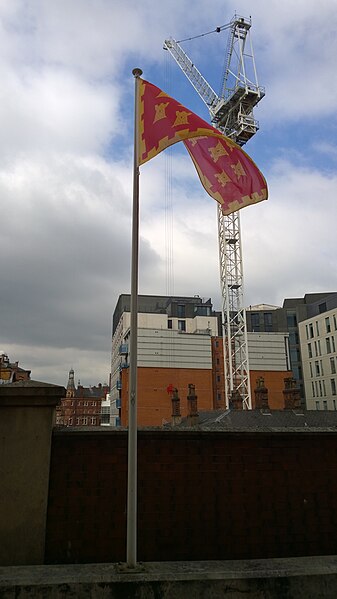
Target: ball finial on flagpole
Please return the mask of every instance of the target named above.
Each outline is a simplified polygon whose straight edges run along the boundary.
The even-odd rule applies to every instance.
[[[135,76],[133,77],[140,77],[143,73],[143,71],[139,68],[135,68],[132,70],[132,74]]]

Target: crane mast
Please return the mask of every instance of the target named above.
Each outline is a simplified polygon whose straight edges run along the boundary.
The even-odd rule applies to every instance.
[[[220,94],[215,92],[187,55],[178,42],[171,38],[164,41],[164,49],[168,50],[208,108],[212,124],[227,136],[242,146],[255,134],[259,127],[252,110],[265,94],[264,90],[258,83],[253,49],[250,36],[251,20],[235,15],[230,23],[216,29],[218,33],[224,29],[230,29],[226,51],[224,73]],[[243,274],[241,232],[239,211],[228,215],[223,215],[220,204],[217,209],[220,274],[222,301],[222,312],[225,394],[226,408],[238,393],[242,399],[244,409],[252,409],[250,388],[246,318],[243,302]]]

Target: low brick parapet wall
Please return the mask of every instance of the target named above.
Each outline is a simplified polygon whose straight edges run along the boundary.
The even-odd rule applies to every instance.
[[[272,558],[337,554],[337,432],[299,432],[295,431],[233,432],[154,430],[139,430],[138,439],[138,560],[145,561],[213,560]],[[103,431],[55,430],[53,435],[46,537],[46,563],[125,562],[127,461],[127,430]]]

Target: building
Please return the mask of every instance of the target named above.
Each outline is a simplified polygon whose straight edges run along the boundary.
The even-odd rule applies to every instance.
[[[10,363],[8,356],[4,350],[0,350],[0,384],[5,384],[28,380],[30,379],[31,371],[19,367],[19,362]]]
[[[62,426],[99,426],[101,423],[101,411],[102,403],[109,391],[109,387],[100,383],[97,386],[83,387],[79,381],[77,389],[74,382],[74,370],[70,369],[66,393],[66,397],[62,399],[59,405],[56,409],[56,424]]]
[[[269,401],[271,409],[283,409],[284,405],[283,391],[284,385],[284,380],[293,374],[290,368],[289,345],[289,337],[288,333],[276,332],[248,332],[247,337],[250,383],[252,403],[252,408],[255,408],[254,390],[258,379],[263,377],[265,384],[269,391]],[[214,408],[225,408],[224,385],[224,362],[222,337],[212,338],[213,372]]]
[[[199,405],[206,409],[213,409],[212,360],[211,337],[218,335],[218,320],[210,299],[204,301],[198,296],[191,297],[161,296],[140,296],[138,302],[139,311],[138,316],[138,425],[160,425],[171,418],[171,403],[168,389],[177,388],[182,400],[182,410],[186,415],[188,385],[193,384],[197,390]],[[121,295],[117,303],[113,318],[111,374],[111,406],[120,410],[120,423],[126,426],[128,419],[128,380],[130,321],[130,295]]]
[[[225,408],[224,385],[224,362],[222,338],[219,334],[219,314],[213,310],[211,299],[204,301],[198,296],[187,297],[139,296],[138,333],[138,421],[139,425],[159,425],[170,420],[170,394],[167,389],[177,389],[181,402],[182,415],[187,416],[187,397],[189,385],[194,385],[198,398],[198,404],[201,410]],[[273,409],[283,409],[283,395],[284,379],[292,375],[290,368],[288,332],[252,332],[248,334],[248,349],[251,366],[250,381],[252,390],[255,386],[257,379],[262,376],[270,392],[270,402]],[[120,420],[114,420],[123,425],[127,425],[128,401],[128,382],[130,315],[130,295],[121,295],[118,301],[113,318],[111,379],[111,411],[120,410]]]
[[[282,307],[261,304],[249,307],[246,311],[247,327],[247,331],[254,332],[277,332],[288,333],[289,337],[289,345],[290,367],[300,389],[301,399],[302,405],[305,406],[306,399],[300,342],[299,333],[299,323],[306,319],[318,310],[324,311],[325,307],[331,305],[335,300],[336,292],[322,292],[320,293],[311,293],[305,294],[303,298],[288,298],[284,299]]]
[[[337,410],[337,404],[337,310],[337,293],[328,296],[323,302],[320,300],[311,305],[309,312],[310,317],[299,323],[299,335],[300,339],[306,402],[307,408],[311,410]]]

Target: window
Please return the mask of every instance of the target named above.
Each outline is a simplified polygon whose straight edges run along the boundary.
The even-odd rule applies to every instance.
[[[80,420],[78,416],[76,419],[76,425],[79,425],[80,424]]]
[[[323,400],[323,409],[326,410],[328,409],[327,402],[326,400]]]
[[[312,358],[312,350],[311,343],[308,343],[308,357],[311,358]]]
[[[72,426],[73,422],[73,420],[74,419],[70,418],[68,420],[68,425],[71,426]]]
[[[319,304],[318,309],[319,307],[319,312],[320,314],[326,312],[327,310],[326,302],[325,302],[321,304]]]
[[[271,332],[273,331],[272,318],[272,313],[264,313],[264,327],[266,332]]]
[[[96,400],[95,402],[94,400],[92,403],[92,406],[96,406],[97,404]]]
[[[186,331],[186,321],[184,320],[178,320],[178,330],[181,331]]]
[[[331,349],[330,338],[326,338],[326,349],[327,353],[331,353]]]
[[[323,376],[324,376],[324,372],[322,360],[320,360],[320,375]]]
[[[311,361],[309,364],[310,374],[311,379],[313,376],[312,364]]]
[[[87,425],[88,424],[88,420],[86,416],[85,418],[82,418],[82,423],[83,425]]]
[[[331,391],[332,395],[336,395],[336,383],[334,378],[333,378],[330,380],[331,384]]]
[[[318,337],[320,335],[319,328],[319,324],[317,320],[316,323],[316,333]]]
[[[330,364],[331,374],[335,374],[336,372],[336,368],[335,359],[334,357],[330,357]]]
[[[291,363],[293,366],[296,362],[300,362],[300,353],[298,349],[291,349],[290,352]]]
[[[84,401],[84,406],[88,406],[88,401]]]
[[[315,349],[315,355],[317,358],[318,355],[317,344],[316,340],[314,343]]]
[[[318,376],[320,375],[320,370],[319,361],[315,361],[315,375]]]
[[[319,410],[320,408],[320,402],[318,401],[315,402],[316,408],[316,410]]]
[[[318,355],[320,356],[322,355],[321,350],[321,344],[319,339],[318,342]]]
[[[331,331],[330,321],[329,317],[326,317],[325,319],[326,333],[330,333]]]
[[[177,314],[178,318],[185,318],[186,314],[185,313],[185,305],[179,305],[178,303],[177,308]]]
[[[289,341],[290,345],[295,345],[299,343],[299,336],[297,332],[295,331],[291,331],[289,334]]]
[[[252,330],[253,332],[257,332],[260,331],[260,314],[258,313],[252,313],[251,316],[251,322]]]
[[[316,379],[315,381],[315,387],[316,395],[318,398],[319,394],[318,387],[318,383]]]
[[[309,339],[309,336],[308,325],[305,325],[306,335],[306,339]]]
[[[221,378],[220,379],[220,375],[217,375],[217,382],[220,382]]]
[[[327,395],[326,393],[326,389],[325,382],[323,379],[322,383],[323,387],[323,395],[325,396]]]
[[[93,418],[91,418],[91,423],[92,425],[96,425],[96,418],[91,417]]]
[[[312,383],[312,396],[315,397],[315,391],[314,382],[312,381],[311,385]]]
[[[216,364],[219,365],[220,361],[218,357],[216,360]]]
[[[334,336],[331,337],[332,345],[332,350],[335,354],[336,350],[335,347],[335,343]]]
[[[287,324],[288,328],[295,327],[297,327],[297,321],[296,314],[294,313],[288,313],[287,316]]]
[[[334,329],[337,330],[337,321],[335,313],[333,316],[334,325]]]
[[[172,329],[172,319],[168,319],[168,329]]]
[[[333,407],[335,411],[336,409],[336,400],[333,400]]]
[[[309,337],[311,338],[315,337],[314,336],[313,324],[311,324],[313,323],[309,324]]]
[[[322,396],[322,384],[320,379],[319,384],[319,394],[321,398]]]

